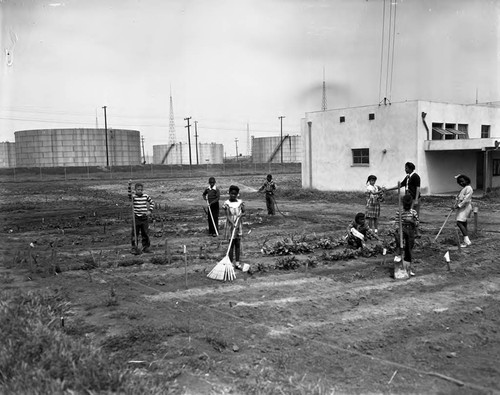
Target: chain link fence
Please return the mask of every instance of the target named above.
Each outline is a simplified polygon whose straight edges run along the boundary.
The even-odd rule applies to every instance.
[[[141,165],[100,167],[96,166],[62,167],[40,167],[18,168],[6,168],[0,169],[0,182],[50,181],[98,180],[145,179],[181,178],[262,174],[288,174],[301,173],[301,163],[261,163],[241,162],[236,163],[211,164],[203,165],[157,165],[149,164]]]

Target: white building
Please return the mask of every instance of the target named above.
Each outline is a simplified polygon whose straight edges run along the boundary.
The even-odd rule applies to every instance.
[[[378,177],[377,184],[392,187],[405,177],[404,166],[405,162],[413,162],[421,179],[421,193],[427,195],[457,191],[458,187],[454,176],[461,172],[471,177],[473,189],[487,190],[500,186],[500,151],[498,147],[500,139],[500,108],[483,105],[462,105],[422,101],[409,101],[397,103],[338,109],[307,113],[302,122],[303,154],[302,169],[302,187],[333,191],[350,191],[364,189],[367,176],[372,173]]]

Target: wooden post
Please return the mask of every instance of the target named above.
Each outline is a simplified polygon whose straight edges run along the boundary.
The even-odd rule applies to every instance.
[[[167,261],[170,266],[171,263],[171,258],[170,249],[168,244],[168,240],[165,240],[165,254],[167,258]]]
[[[187,276],[187,264],[188,266],[187,257],[187,252],[186,245],[184,245],[184,251],[185,269],[185,285],[186,289],[188,289]]]
[[[454,229],[456,230],[456,237],[458,249],[459,252],[461,252],[461,246],[459,233],[458,229]]]
[[[477,235],[478,229],[478,208],[476,205],[473,210],[474,216],[474,235]]]

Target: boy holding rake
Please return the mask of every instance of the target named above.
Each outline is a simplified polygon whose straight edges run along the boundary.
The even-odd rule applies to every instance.
[[[150,249],[150,239],[148,234],[149,228],[149,218],[152,213],[154,203],[151,197],[143,192],[143,184],[138,181],[135,185],[135,190],[132,194],[132,181],[129,179],[128,186],[128,196],[132,203],[133,219],[133,226],[131,234],[131,243],[132,247],[131,252],[133,254],[140,254],[140,250],[138,248],[138,235],[141,234],[142,238],[142,252],[147,253],[151,252]]]

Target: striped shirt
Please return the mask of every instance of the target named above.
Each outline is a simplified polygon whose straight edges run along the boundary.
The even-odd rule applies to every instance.
[[[401,215],[401,218],[402,226],[407,226],[417,228],[419,224],[419,218],[417,213],[415,209],[411,209],[409,210],[404,210]],[[395,227],[396,229],[399,225],[399,211],[397,211],[396,214],[394,221],[395,221]]]
[[[134,214],[138,216],[142,216],[147,215],[148,211],[152,211],[153,209],[154,203],[152,199],[149,195],[143,193],[140,197],[135,194],[132,194],[131,186],[129,186],[128,194],[129,198],[133,200],[133,208]]]

